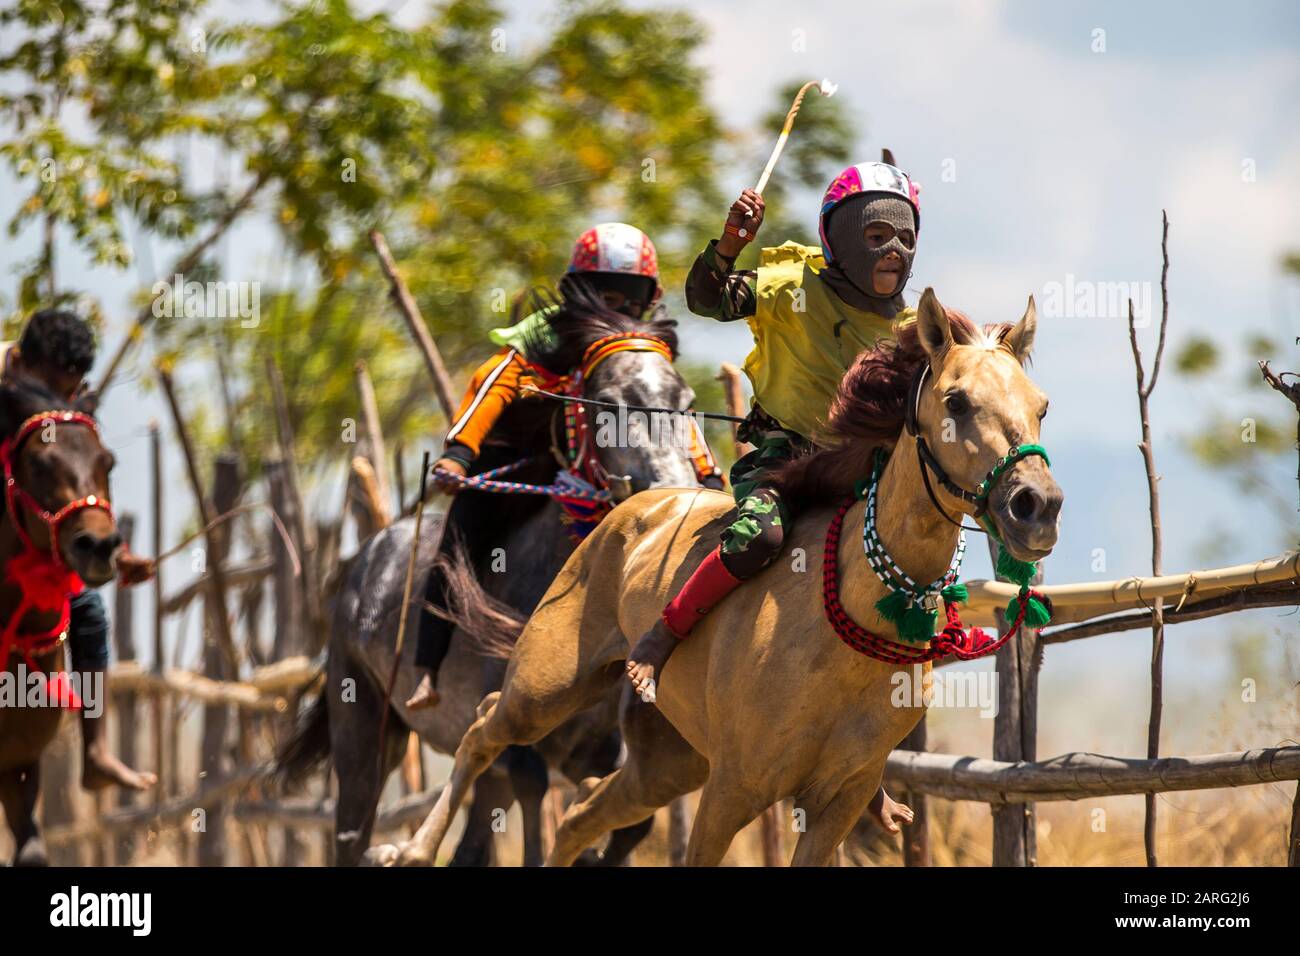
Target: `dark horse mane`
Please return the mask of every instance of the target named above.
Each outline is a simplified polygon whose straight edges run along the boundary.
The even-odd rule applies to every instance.
[[[0,440],[13,435],[27,418],[44,411],[82,410],[77,403],[68,401],[29,378],[20,378],[0,384]]]
[[[558,294],[548,290],[534,289],[522,299],[525,313],[545,311],[552,336],[531,335],[525,345],[525,351],[530,360],[557,374],[567,374],[579,365],[587,349],[595,342],[608,336],[636,332],[652,335],[663,340],[676,357],[678,342],[675,321],[667,318],[663,308],[657,308],[646,317],[636,318],[609,309],[593,288],[586,283],[567,276]]]
[[[774,478],[783,495],[797,508],[839,500],[853,493],[856,482],[870,475],[875,449],[891,450],[904,426],[906,402],[911,382],[927,359],[915,321],[898,330],[895,341],[884,340],[874,349],[860,353],[842,379],[822,433],[818,437],[819,448],[782,466]],[[964,313],[951,309],[945,309],[956,344],[972,344],[982,333]],[[983,326],[983,335],[999,343],[1013,326],[999,323]]]

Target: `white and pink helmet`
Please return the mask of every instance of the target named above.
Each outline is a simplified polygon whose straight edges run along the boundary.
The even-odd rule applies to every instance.
[[[908,201],[913,209],[918,235],[920,225],[919,186],[905,173],[893,165],[882,162],[868,162],[848,167],[836,176],[824,194],[819,219],[819,233],[825,261],[833,261],[826,231],[827,218],[834,209],[851,196],[861,193],[879,193],[892,194]]]

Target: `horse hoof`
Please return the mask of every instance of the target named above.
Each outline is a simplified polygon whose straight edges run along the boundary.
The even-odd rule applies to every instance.
[[[49,867],[49,861],[45,848],[39,840],[34,840],[28,842],[16,855],[13,862],[14,867]]]
[[[433,865],[433,861],[427,857],[424,853],[417,850],[410,844],[406,844],[400,850],[394,865],[402,867],[429,867]]]
[[[369,867],[391,867],[397,863],[400,853],[399,847],[391,844],[384,844],[374,846],[366,850],[361,859],[361,865]]]

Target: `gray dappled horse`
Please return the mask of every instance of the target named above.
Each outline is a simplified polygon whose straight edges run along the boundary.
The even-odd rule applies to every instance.
[[[437,679],[441,703],[435,708],[409,712],[404,705],[418,681],[414,659],[422,583],[438,553],[443,515],[425,515],[405,644],[390,707],[381,771],[378,749],[381,705],[391,668],[414,518],[400,520],[369,539],[349,564],[333,607],[325,689],[280,760],[287,777],[295,780],[327,756],[332,758],[339,789],[335,825],[336,865],[356,865],[370,844],[375,809],[384,783],[401,758],[410,729],[441,754],[453,754],[485,694],[501,686],[508,654],[465,631],[462,616]],[[454,865],[486,865],[492,860],[493,817],[518,799],[524,820],[524,865],[541,864],[541,806],[548,784],[548,765],[575,783],[612,772],[620,755],[618,716],[622,681],[593,708],[579,714],[531,747],[511,748],[478,783],[465,832],[452,861]],[[512,608],[520,629],[575,546],[554,498],[523,495],[493,495],[510,528],[502,543],[506,573],[449,573],[453,607],[476,604],[490,615]],[[615,442],[595,441],[598,423],[614,413],[585,410],[598,468],[612,476],[617,498],[650,488],[699,485],[683,443],[646,433],[651,423],[643,416],[625,414]],[[492,433],[502,444],[486,444],[473,472],[485,471],[518,459],[522,449],[536,453],[528,465],[501,480],[549,484],[559,471],[558,457],[566,452],[565,403],[545,398],[520,398],[510,406]],[[583,397],[606,402],[688,410],[694,394],[661,351],[615,351],[584,376]],[[588,309],[567,310],[563,321],[551,323],[573,355],[586,358],[594,347],[618,337],[651,336],[676,351],[673,322],[636,320],[588,304]],[[588,862],[617,866],[648,831],[651,821],[613,834],[603,854],[588,856]],[[344,687],[355,689],[345,701]]]

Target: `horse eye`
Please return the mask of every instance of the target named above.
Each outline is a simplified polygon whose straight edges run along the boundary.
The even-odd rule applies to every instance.
[[[1041,412],[1039,413],[1038,418],[1041,422],[1043,420],[1048,412],[1049,407],[1049,403],[1045,403],[1043,407]]]
[[[970,407],[968,400],[964,395],[958,394],[953,394],[945,397],[945,406],[950,413],[954,415],[964,415],[969,411]]]
[[[117,463],[116,456],[110,451],[104,451],[104,467],[106,472],[112,472]]]

